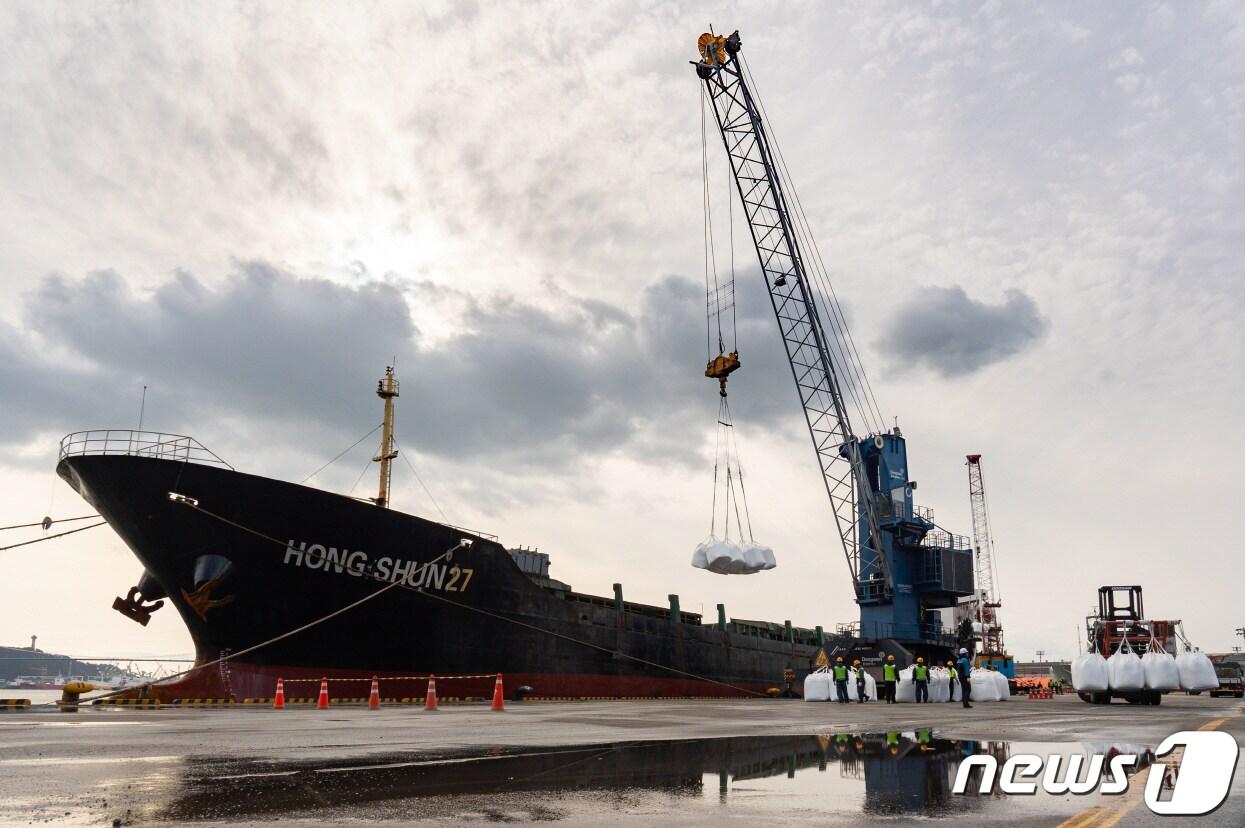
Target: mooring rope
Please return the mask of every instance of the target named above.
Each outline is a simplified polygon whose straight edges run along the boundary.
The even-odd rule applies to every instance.
[[[107,524],[105,520],[100,522],[54,534],[22,542],[0,547],[0,552],[66,536]]]

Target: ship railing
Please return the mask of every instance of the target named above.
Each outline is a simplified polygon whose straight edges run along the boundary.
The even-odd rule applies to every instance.
[[[74,456],[101,455],[126,455],[225,467],[233,470],[232,466],[190,436],[144,431],[107,429],[78,432],[67,435],[60,442],[59,460]]]

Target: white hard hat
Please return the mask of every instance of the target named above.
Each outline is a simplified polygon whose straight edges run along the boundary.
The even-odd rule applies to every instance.
[[[959,654],[964,655],[968,654],[967,653],[967,649],[966,648],[962,648],[959,650]]]

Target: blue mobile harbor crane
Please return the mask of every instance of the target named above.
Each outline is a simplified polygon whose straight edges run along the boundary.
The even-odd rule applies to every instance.
[[[829,656],[861,657],[868,665],[887,652],[905,665],[919,654],[942,662],[961,646],[972,647],[972,623],[955,630],[943,628],[940,609],[953,607],[974,592],[973,552],[968,539],[937,528],[930,511],[914,505],[906,442],[898,427],[886,428],[797,198],[791,203],[784,189],[795,195],[781,155],[765,125],[764,110],[742,57],[739,33],[726,36],[704,33],[698,40],[699,60],[693,63],[722,138],[816,452],[860,610],[859,624],[843,624],[826,645]],[[739,367],[737,352],[711,360],[706,375],[724,382],[726,373]],[[849,419],[850,407],[871,430],[859,438]]]

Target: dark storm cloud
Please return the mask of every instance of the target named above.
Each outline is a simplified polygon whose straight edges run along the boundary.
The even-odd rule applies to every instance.
[[[1019,290],[1008,290],[1001,304],[992,305],[969,297],[961,287],[924,287],[913,292],[910,298],[891,318],[877,347],[900,365],[924,365],[944,376],[965,375],[1019,353],[1040,339],[1047,329],[1047,323],[1033,299]]]
[[[141,385],[151,386],[148,427],[198,435],[206,444],[246,451],[247,445],[309,444],[323,452],[348,443],[379,418],[371,384],[394,357],[403,388],[399,422],[405,443],[423,453],[534,470],[573,465],[614,453],[695,463],[703,431],[712,424],[718,400],[712,383],[701,375],[705,345],[702,287],[683,278],[667,276],[645,287],[633,313],[604,301],[554,293],[552,309],[511,297],[480,299],[450,290],[369,282],[356,287],[294,276],[261,262],[246,262],[217,286],[206,285],[187,272],[176,272],[152,291],[135,292],[117,272],[97,271],[78,279],[50,274],[24,301],[23,331],[7,330],[0,346],[1,434],[13,446],[53,432],[134,424]],[[794,393],[758,279],[739,318],[746,368],[732,381],[737,417],[756,427],[799,422]],[[450,337],[430,341],[414,326],[409,301],[465,306]]]

